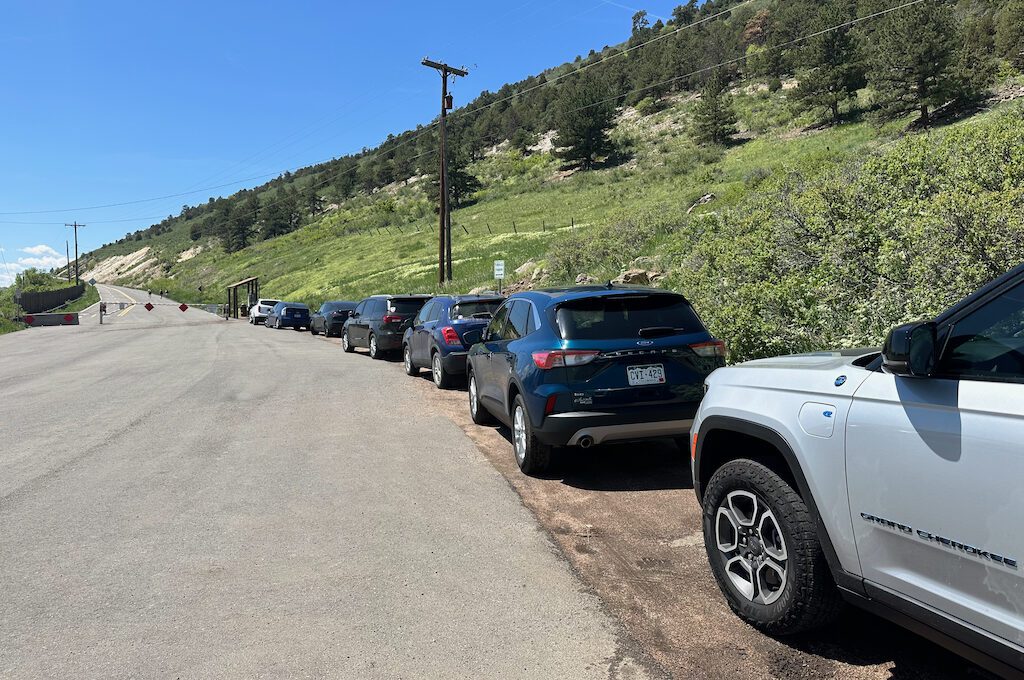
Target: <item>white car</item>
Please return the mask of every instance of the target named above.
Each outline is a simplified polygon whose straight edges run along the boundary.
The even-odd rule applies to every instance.
[[[704,541],[713,574],[734,613],[769,634],[788,635],[822,625],[834,618],[844,600],[890,618],[1005,677],[1024,677],[1024,433],[1024,268],[1022,264],[930,321],[899,326],[890,333],[883,350],[812,354],[753,361],[714,371],[706,381],[706,393],[693,422],[691,445],[693,484],[703,508]]]
[[[263,323],[272,309],[279,301],[272,299],[259,299],[256,304],[251,306],[249,312],[249,323],[254,325]]]

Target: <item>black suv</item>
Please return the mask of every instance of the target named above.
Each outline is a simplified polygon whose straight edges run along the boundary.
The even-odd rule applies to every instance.
[[[404,332],[418,312],[432,296],[424,294],[409,294],[407,295],[377,295],[366,298],[359,303],[345,322],[342,332],[342,346],[345,352],[352,352],[358,347],[368,347],[371,358],[380,360],[387,352],[401,349]]]

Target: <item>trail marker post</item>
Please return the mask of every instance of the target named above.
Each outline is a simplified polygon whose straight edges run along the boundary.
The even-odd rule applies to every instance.
[[[494,277],[498,284],[498,292],[501,293],[502,283],[505,277],[505,260],[494,260]]]

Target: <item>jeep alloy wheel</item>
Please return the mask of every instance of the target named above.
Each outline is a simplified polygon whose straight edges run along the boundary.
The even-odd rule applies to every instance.
[[[817,523],[803,498],[773,470],[753,460],[737,459],[724,464],[711,476],[703,495],[703,522],[704,542],[712,571],[731,609],[745,621],[772,635],[788,635],[819,627],[833,620],[843,605],[817,535]]]
[[[717,547],[725,561],[725,571],[736,590],[749,600],[763,604],[771,604],[781,596],[786,586],[788,559],[786,545],[777,521],[765,502],[749,491],[737,490],[728,494],[717,509],[715,517],[715,535]]]

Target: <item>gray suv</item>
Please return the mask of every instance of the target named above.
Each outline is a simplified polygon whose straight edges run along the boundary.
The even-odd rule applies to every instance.
[[[1024,460],[1024,264],[979,290],[934,319],[892,329],[882,350],[808,354],[753,361],[715,371],[706,381],[707,392],[696,415],[690,439],[694,487],[703,508],[704,541],[710,565],[727,602],[737,615],[767,633],[785,636],[830,622],[845,600],[890,618],[1004,676],[1024,676]]]
[[[342,331],[342,346],[345,352],[352,352],[358,347],[368,348],[371,359],[382,359],[386,353],[401,350],[404,332],[426,302],[433,296],[424,294],[409,294],[407,295],[377,295],[366,298],[359,303],[345,322]]]

